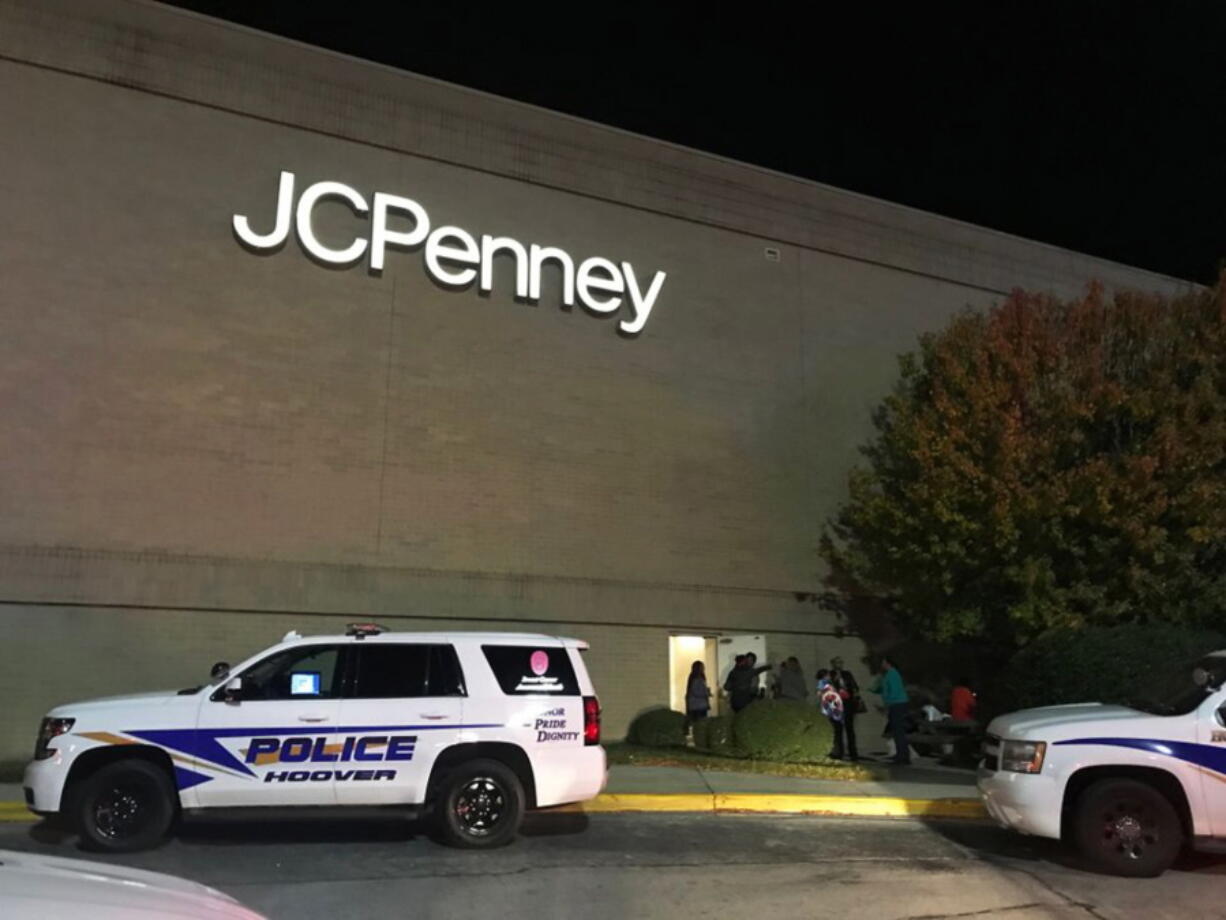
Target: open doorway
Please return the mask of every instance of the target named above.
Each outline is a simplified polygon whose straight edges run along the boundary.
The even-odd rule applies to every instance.
[[[719,714],[719,683],[717,675],[717,638],[697,635],[669,636],[670,698],[670,708],[679,712],[686,712],[685,697],[687,684],[693,661],[700,660],[704,662],[709,686],[712,692],[711,703],[711,715]]]

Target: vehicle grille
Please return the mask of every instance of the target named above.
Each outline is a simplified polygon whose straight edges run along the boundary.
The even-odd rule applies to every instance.
[[[988,734],[985,739],[982,748],[982,759],[980,764],[981,768],[994,772],[999,770],[999,763],[1001,743],[998,737]]]

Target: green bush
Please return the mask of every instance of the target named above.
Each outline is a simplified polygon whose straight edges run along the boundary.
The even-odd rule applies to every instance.
[[[1006,666],[985,701],[990,714],[1048,705],[1084,702],[1121,703],[1163,695],[1176,684],[1190,683],[1191,661],[1210,651],[1226,647],[1226,637],[1216,632],[1165,625],[1128,625],[1048,631],[1015,655]]]
[[[627,734],[627,741],[634,744],[655,747],[685,746],[685,715],[666,708],[656,708],[641,713],[632,721]]]
[[[833,737],[831,726],[818,707],[800,702],[783,700],[760,700],[751,704],[736,715],[734,722],[734,736],[737,748],[744,754],[755,759],[783,762],[817,762],[826,760],[832,747]]]
[[[733,737],[733,718],[730,714],[700,720],[694,724],[693,735],[695,748],[707,752],[735,757],[736,749]]]

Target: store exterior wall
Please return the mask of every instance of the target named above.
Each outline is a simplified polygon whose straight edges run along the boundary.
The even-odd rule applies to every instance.
[[[765,632],[773,656],[798,655],[808,672],[836,652],[855,662],[864,650],[810,601],[820,586],[817,529],[845,493],[846,474],[903,351],[959,308],[989,305],[1016,284],[1069,294],[1090,280],[1167,292],[1181,283],[341,57],[145,2],[0,2],[0,187],[12,218],[0,232],[0,670],[14,689],[0,718],[0,759],[23,757],[44,709],[64,699],[194,683],[216,658],[239,659],[294,628],[313,633],[370,617],[401,628],[538,630],[584,637],[613,738],[639,709],[668,700],[668,635]],[[233,214],[269,227],[280,169],[306,183],[328,180],[414,198],[441,224],[631,263],[641,278],[669,275],[642,335],[618,336],[617,319],[559,307],[559,278],[547,270],[539,303],[516,301],[510,261],[498,262],[493,292],[444,289],[424,272],[421,251],[391,251],[385,271],[321,268],[292,241],[276,254],[252,254],[231,234]],[[340,246],[370,226],[334,203],[317,211],[319,236]]]

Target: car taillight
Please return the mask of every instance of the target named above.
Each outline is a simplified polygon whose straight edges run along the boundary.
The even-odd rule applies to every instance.
[[[598,699],[594,696],[583,697],[584,719],[584,745],[600,745],[600,735],[601,731],[600,722],[601,713]]]

